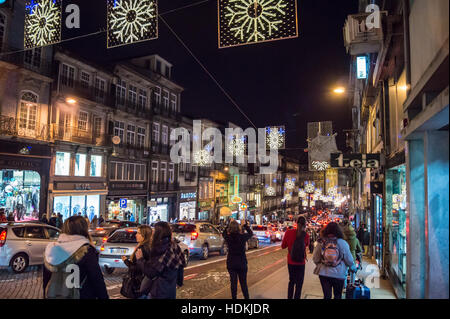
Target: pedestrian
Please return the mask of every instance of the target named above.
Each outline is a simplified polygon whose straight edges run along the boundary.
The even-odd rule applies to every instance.
[[[342,231],[343,229],[344,239],[346,240],[349,245],[352,256],[355,262],[357,259],[357,252],[361,253],[362,249],[359,241],[357,238],[356,233],[350,222],[346,219],[343,223]]]
[[[313,260],[316,265],[316,268],[313,273],[320,276],[319,277],[325,299],[331,299],[334,293],[334,299],[342,299],[342,293],[347,275],[348,268],[350,267],[351,271],[356,272],[356,268],[354,262],[348,243],[344,240],[344,236],[338,224],[334,222],[330,222],[323,231],[323,236],[315,248],[313,255]]]
[[[56,227],[57,221],[57,217],[55,213],[54,212],[51,216],[51,217],[48,222],[49,225],[55,227]]]
[[[250,299],[247,284],[247,276],[248,268],[245,250],[247,241],[253,236],[253,233],[247,222],[243,226],[246,232],[244,234],[239,223],[235,220],[231,220],[223,232],[223,237],[228,248],[227,261],[227,267],[230,277],[232,299],[237,299],[237,283],[238,279],[245,299]]]
[[[144,259],[144,263],[150,260],[151,245],[151,241],[153,232],[151,227],[147,225],[139,225],[136,234],[136,239],[138,244],[129,258],[125,256],[122,256],[122,259],[128,268],[128,275],[129,281],[133,287],[130,287],[134,296],[139,299],[147,299],[147,295],[149,294],[151,286],[151,280],[144,280],[144,275],[138,266],[137,261],[136,255],[137,251],[141,251],[142,258]]]
[[[13,212],[11,212],[9,213],[7,218],[8,222],[14,222],[15,220],[15,218]]]
[[[57,216],[56,227],[60,229],[63,227],[63,218],[61,213],[57,213]]]
[[[135,218],[133,213],[130,213],[129,217],[129,221],[134,222],[135,222]]]
[[[108,299],[108,296],[103,276],[99,264],[98,252],[92,244],[88,230],[88,226],[85,219],[80,216],[72,216],[65,221],[62,230],[61,234],[56,242],[48,244],[45,250],[44,257],[43,278],[44,298],[49,299]],[[72,273],[79,273],[79,278],[73,278],[79,283],[79,287],[69,288],[66,283],[71,280],[72,271],[66,272],[69,267],[80,270]]]
[[[142,250],[137,250],[135,255],[137,260],[137,264],[141,271],[151,281],[151,285],[149,299],[176,299],[176,285],[182,286],[182,274],[183,270],[186,265],[186,260],[184,255],[177,243],[172,238],[172,232],[170,226],[167,222],[157,222],[154,227],[154,232],[152,240],[150,260],[145,261]]]
[[[96,215],[95,215],[91,221],[90,227],[92,228],[90,229],[96,229],[98,226],[98,219]]]
[[[310,238],[306,231],[306,219],[302,216],[297,219],[297,229],[291,229],[286,232],[283,239],[281,247],[283,249],[288,248],[288,257],[287,255],[288,263],[289,279],[288,292],[288,299],[300,299],[304,280],[306,257],[306,249],[309,245]]]
[[[48,224],[48,222],[49,222],[47,218],[47,214],[43,214],[41,220],[39,220],[43,223]]]
[[[8,222],[8,220],[5,214],[5,212],[4,208],[0,208],[0,223],[4,223]]]
[[[104,222],[105,221],[102,215],[101,214],[98,220],[98,225],[101,226],[102,226],[102,225]]]

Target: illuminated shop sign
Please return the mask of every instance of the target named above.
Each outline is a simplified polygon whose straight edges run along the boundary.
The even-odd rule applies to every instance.
[[[179,198],[184,199],[196,199],[197,195],[197,193],[195,192],[191,192],[193,193],[181,193],[181,197]]]
[[[357,79],[367,79],[367,57],[365,56],[359,56],[361,57],[357,57]]]

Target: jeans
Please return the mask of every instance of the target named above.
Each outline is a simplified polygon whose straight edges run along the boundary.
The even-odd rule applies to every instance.
[[[344,286],[345,280],[343,279],[332,278],[332,277],[319,276],[324,296],[324,299],[332,299],[332,291],[334,295],[334,299],[342,299],[343,288]]]
[[[247,283],[247,273],[248,269],[246,268],[244,269],[228,269],[229,275],[230,275],[232,299],[237,299],[237,282],[239,277],[239,281],[242,291],[243,295],[245,299],[249,299],[249,295]]]
[[[304,280],[305,269],[305,265],[294,265],[288,264],[289,277],[288,294],[288,299],[300,299]],[[294,287],[295,289],[295,295],[294,292]]]

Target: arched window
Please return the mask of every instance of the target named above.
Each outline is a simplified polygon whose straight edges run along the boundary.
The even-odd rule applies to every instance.
[[[1,50],[5,41],[6,35],[6,16],[0,12],[0,50]]]
[[[19,128],[31,131],[35,131],[37,122],[37,108],[38,96],[32,92],[22,92],[21,99],[19,105]]]

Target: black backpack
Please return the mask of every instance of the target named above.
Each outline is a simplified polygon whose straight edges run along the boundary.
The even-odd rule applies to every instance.
[[[296,237],[290,253],[292,261],[297,262],[304,262],[306,255],[305,250],[306,252],[305,243],[305,231],[302,231],[301,235]]]

